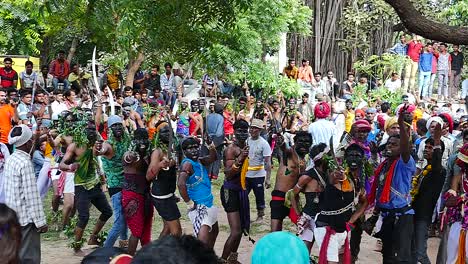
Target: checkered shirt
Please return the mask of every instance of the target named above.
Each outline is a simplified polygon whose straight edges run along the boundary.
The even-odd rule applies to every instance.
[[[17,213],[20,225],[25,226],[33,222],[37,228],[44,226],[46,224],[46,220],[41,199],[39,193],[36,181],[33,164],[29,154],[21,150],[16,149],[14,153],[7,158],[4,167],[4,187],[6,204]]]

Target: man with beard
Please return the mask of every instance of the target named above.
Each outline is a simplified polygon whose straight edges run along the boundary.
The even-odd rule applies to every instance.
[[[291,200],[292,209],[294,209],[295,213],[300,216],[297,223],[298,236],[303,240],[310,253],[314,241],[315,215],[320,212],[320,205],[321,197],[320,197],[326,186],[326,173],[328,169],[328,164],[322,159],[330,150],[325,143],[321,143],[312,147],[310,154],[312,157],[313,165],[303,174],[299,178],[293,189],[294,196]],[[306,202],[301,211],[298,205],[300,191],[304,193]]]
[[[172,65],[168,62],[164,64],[165,72],[166,73],[161,76],[160,77],[160,83],[165,99],[165,101],[166,105],[170,105],[170,109],[172,110],[174,106],[176,98],[177,98],[177,93],[175,83],[174,75],[172,72]]]
[[[272,201],[270,202],[271,212],[271,232],[280,231],[282,230],[283,220],[288,215],[293,223],[297,223],[298,218],[298,214],[291,208],[286,207],[285,203],[286,197],[286,193],[293,188],[301,174],[306,171],[307,162],[306,157],[312,144],[312,137],[307,131],[298,131],[294,139],[294,145],[291,147],[285,146],[285,143],[281,142],[281,137],[279,137],[279,144],[284,154],[280,163],[272,196]],[[284,160],[285,157],[288,160]]]
[[[245,179],[246,173],[242,168],[249,154],[249,148],[246,141],[249,135],[248,130],[250,125],[244,120],[239,120],[234,123],[234,129],[235,141],[228,146],[224,152],[225,181],[220,191],[220,195],[223,206],[226,212],[230,228],[230,233],[228,238],[225,243],[221,258],[228,263],[240,263],[236,261],[238,256],[237,252],[243,232],[248,234],[250,227],[250,215],[248,195],[246,189]]]
[[[151,69],[151,73],[148,75],[147,73],[145,76],[144,82],[142,88],[142,90],[146,89],[147,90],[152,91],[156,88],[161,89],[160,76],[158,73],[160,68],[159,65],[154,65]]]
[[[203,132],[203,118],[201,114],[204,110],[201,108],[198,100],[195,99],[190,102],[191,106],[191,109],[189,125],[189,135],[192,136],[197,136],[202,134]]]
[[[177,199],[174,194],[176,189],[177,175],[177,165],[174,159],[169,159],[169,150],[170,137],[173,137],[172,132],[169,125],[164,122],[159,125],[156,129],[156,140],[154,145],[154,149],[151,155],[151,159],[146,176],[147,181],[152,182],[151,194],[152,198],[152,202],[159,215],[162,217],[164,226],[160,234],[160,238],[167,235],[180,236],[182,232],[181,225],[179,220],[181,215],[177,205]]]
[[[105,182],[105,178],[101,174],[101,182],[97,176],[97,171],[98,165],[95,158],[102,150],[103,142],[97,140],[98,133],[93,125],[86,128],[87,143],[78,144],[74,142],[68,146],[65,154],[59,166],[60,170],[67,172],[75,172],[75,190],[76,208],[78,212],[78,222],[75,229],[75,240],[73,244],[73,248],[76,255],[84,256],[84,254],[81,250],[83,234],[88,222],[90,214],[89,212],[91,202],[101,213],[88,242],[89,245],[98,245],[97,236],[102,229],[106,222],[112,215],[112,210],[101,187]]]
[[[124,179],[124,173],[122,161],[123,155],[128,148],[130,143],[127,135],[124,135],[124,129],[121,117],[114,115],[110,115],[107,121],[108,127],[111,132],[108,136],[108,140],[104,143],[100,153],[97,153],[102,156],[102,163],[103,169],[106,175],[108,191],[112,202],[114,221],[111,229],[108,234],[106,241],[104,243],[104,247],[113,247],[119,235],[121,240],[120,240],[119,245],[124,248],[128,242],[127,239],[127,226],[123,215],[122,200],[122,187]]]
[[[124,173],[124,179],[122,191],[122,204],[125,220],[131,232],[128,247],[128,253],[134,256],[139,241],[143,247],[151,241],[151,232],[153,212],[153,208],[151,205],[149,193],[150,185],[146,178],[148,164],[150,143],[148,137],[148,133],[145,128],[139,128],[135,131],[132,145],[135,146],[123,155]]]
[[[200,157],[200,144],[199,140],[193,137],[187,137],[182,141],[181,146],[183,152],[186,158],[182,162],[177,184],[181,196],[187,206],[188,211],[188,215],[193,225],[194,231],[194,235],[208,247],[213,249],[219,230],[217,216],[217,209],[213,203],[213,196],[211,190],[211,182],[206,167],[217,159],[216,148],[214,144],[210,142],[208,157]]]
[[[64,90],[68,90],[69,85],[68,76],[70,73],[70,66],[69,62],[65,59],[65,52],[63,51],[59,51],[58,53],[58,57],[50,63],[49,68],[49,73],[53,76],[53,80],[52,81],[54,89],[58,89],[58,83],[63,83],[64,87],[63,88]]]
[[[11,58],[8,57],[3,60],[4,64],[4,67],[0,68],[0,89],[7,89],[11,87],[12,87],[16,88],[18,80],[18,75],[16,71],[12,69],[12,63],[13,63]]]

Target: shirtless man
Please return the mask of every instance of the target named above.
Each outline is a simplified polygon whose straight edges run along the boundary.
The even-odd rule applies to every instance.
[[[225,180],[220,192],[221,201],[227,216],[230,228],[230,233],[228,238],[225,243],[221,258],[228,263],[240,263],[236,261],[238,256],[237,252],[243,232],[248,233],[250,225],[250,214],[248,198],[245,183],[245,175],[242,175],[241,170],[246,159],[249,155],[249,148],[246,142],[249,135],[249,124],[244,120],[239,120],[234,123],[234,129],[235,141],[224,150],[224,155]]]
[[[101,180],[97,176],[97,172],[98,164],[94,161],[97,154],[102,150],[103,142],[96,139],[98,135],[95,126],[90,126],[85,129],[88,143],[81,146],[74,142],[68,146],[65,154],[59,166],[60,170],[68,172],[75,172],[75,190],[76,206],[78,213],[78,222],[75,231],[75,240],[73,247],[75,254],[80,255],[84,254],[81,250],[83,234],[90,216],[89,211],[91,202],[101,213],[88,242],[89,245],[98,245],[97,236],[102,229],[106,222],[112,215],[112,210],[101,187],[105,187],[105,178],[101,173]]]
[[[314,234],[313,230],[315,226],[315,222],[314,220],[316,215],[320,210],[319,204],[320,202],[321,194],[325,188],[327,180],[326,174],[327,168],[327,164],[322,161],[323,156],[329,151],[325,143],[321,143],[312,147],[310,154],[314,163],[314,166],[301,175],[293,190],[295,198],[292,201],[292,206],[297,214],[301,216],[298,222],[298,235],[304,242],[310,253],[314,240]],[[302,192],[305,196],[306,202],[301,215],[297,202],[299,199],[299,194]]]
[[[151,161],[145,178],[152,183],[151,195],[153,204],[160,216],[162,217],[164,226],[160,234],[160,238],[167,235],[180,236],[182,232],[181,225],[179,220],[181,216],[177,203],[177,199],[174,194],[176,189],[177,175],[177,165],[174,159],[169,159],[168,153],[169,149],[168,147],[172,131],[167,123],[158,126],[159,130],[157,134],[159,141],[157,141],[151,156]]]
[[[135,111],[137,106],[138,106],[136,99],[135,99],[131,97],[126,97],[128,98],[125,98],[123,103],[122,106],[124,110],[124,111],[128,112],[129,118],[130,120],[134,121],[139,128],[144,128],[145,126],[143,121],[139,113]]]
[[[297,130],[301,128],[302,124],[306,124],[305,123],[302,116],[299,111],[297,111],[296,99],[292,98],[288,100],[288,107],[284,110],[283,119],[282,117],[281,125],[284,131],[284,141],[288,147],[291,147],[293,143],[294,134],[295,134]]]
[[[282,160],[279,167],[273,192],[272,193],[272,200],[270,204],[271,210],[271,232],[281,231],[284,218],[289,215],[293,222],[297,222],[297,214],[290,214],[290,209],[284,205],[286,193],[294,187],[301,173],[305,172],[307,164],[305,157],[307,155],[312,144],[312,139],[310,133],[303,131],[298,131],[294,140],[294,146],[291,148],[286,147],[284,142],[279,142],[284,153],[283,158],[287,158],[287,161]]]

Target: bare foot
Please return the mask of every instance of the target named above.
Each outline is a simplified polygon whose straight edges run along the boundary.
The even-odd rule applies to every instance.
[[[88,241],[88,245],[99,245],[98,241],[97,240],[97,236],[95,235],[91,235]]]
[[[74,252],[74,256],[83,257],[87,256],[86,255],[81,249],[75,249]]]

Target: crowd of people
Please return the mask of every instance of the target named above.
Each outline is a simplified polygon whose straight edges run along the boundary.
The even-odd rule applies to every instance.
[[[341,86],[330,70],[325,80],[304,61],[299,69],[291,59],[283,74],[301,83],[301,98],[286,98],[280,93],[262,98],[245,87],[238,88],[204,75],[198,95],[189,101],[187,95],[190,86],[197,86],[196,81],[184,78],[167,62],[161,75],[157,64],[146,73],[137,72],[133,87],[125,86],[120,71],[111,67],[94,84],[91,73],[82,72],[79,65],[67,62],[63,51],[47,66],[42,66],[40,73],[33,72],[33,62],[25,62],[26,70],[18,75],[12,68],[12,59],[4,58],[5,67],[0,68],[0,234],[0,255],[10,263],[41,263],[40,234],[48,231],[43,201],[52,188],[52,212],[62,211],[61,228],[67,229],[76,210],[77,217],[72,246],[75,253],[80,256],[92,204],[100,213],[86,243],[99,246],[100,232],[113,215],[113,222],[102,247],[111,248],[117,243],[131,256],[136,255],[139,242],[147,254],[156,246],[151,242],[154,208],[164,223],[159,238],[175,237],[187,242],[189,238],[182,235],[180,202],[184,202],[195,236],[206,249],[213,249],[219,233],[218,216],[222,213],[215,204],[221,204],[228,219],[229,234],[219,258],[223,263],[238,263],[238,250],[243,234],[250,238],[250,225],[252,220],[262,223],[266,206],[265,189],[271,189],[270,232],[282,231],[286,216],[297,226],[296,235],[304,242],[295,246],[303,248],[308,262],[313,244],[319,247],[319,263],[353,263],[358,260],[363,230],[381,242],[382,263],[430,263],[427,253],[428,234],[435,233],[441,237],[438,255],[439,263],[463,263],[468,253],[465,249],[468,221],[465,217],[467,183],[465,166],[468,162],[468,117],[463,109],[452,110],[453,106],[449,101],[441,106],[434,99],[430,105],[420,100],[432,94],[418,94],[412,99],[405,95],[399,106],[382,101],[358,107],[350,98],[355,85],[352,73]],[[421,91],[427,91],[427,68],[425,54],[432,51],[427,44],[423,54],[418,53],[419,64],[411,66],[409,81],[405,79],[403,89],[411,92],[414,82],[413,66],[420,71]],[[452,66],[455,60],[442,45],[429,61],[436,59],[440,83],[446,82],[442,69],[444,56],[451,58],[452,71],[462,70]],[[423,48],[416,38],[407,44],[404,39],[394,50],[404,49],[411,59]],[[212,189],[212,181],[223,181],[217,202]],[[249,195],[254,192],[256,218],[251,220]],[[265,264],[265,254],[253,253],[252,261]],[[340,117],[343,121],[344,133],[338,127]],[[451,98],[460,92],[457,85]],[[462,54],[454,45],[454,54]]]

